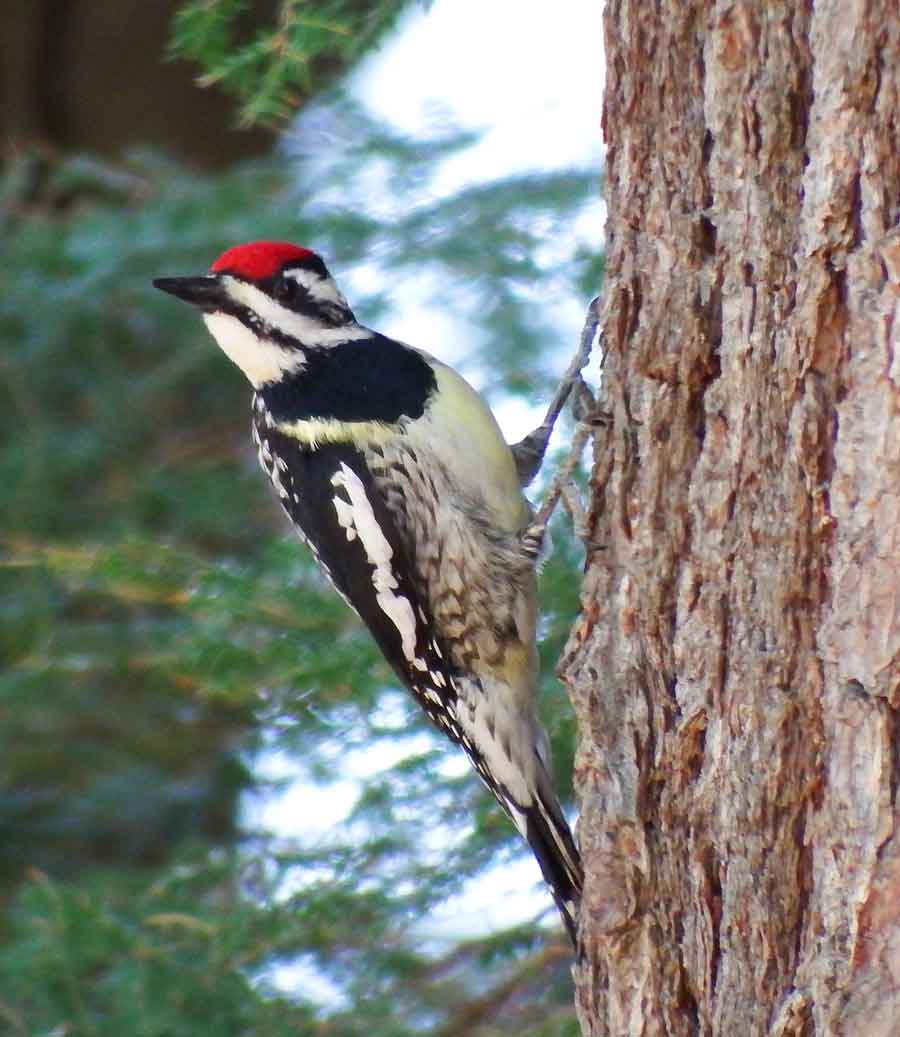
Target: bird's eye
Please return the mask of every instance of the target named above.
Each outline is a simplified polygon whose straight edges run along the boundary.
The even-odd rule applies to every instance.
[[[276,279],[274,286],[274,295],[277,300],[286,304],[296,304],[306,298],[309,294],[307,289],[297,279],[287,276],[281,276]]]

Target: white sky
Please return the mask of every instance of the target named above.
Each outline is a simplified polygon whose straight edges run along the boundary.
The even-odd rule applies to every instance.
[[[602,0],[558,0],[550,6],[537,0],[438,0],[425,12],[419,5],[404,19],[397,34],[363,62],[352,78],[353,92],[376,116],[406,132],[425,135],[444,125],[480,131],[479,142],[444,162],[426,188],[431,196],[452,193],[464,187],[531,170],[602,168],[601,113],[605,71],[602,49]],[[404,271],[404,282],[390,286],[395,306],[378,330],[425,349],[451,364],[459,364],[460,314],[439,311],[428,271],[417,280]],[[595,248],[602,237],[605,211],[600,198],[575,219],[564,242],[548,240],[539,259],[549,261],[555,254],[569,256],[576,242]],[[560,374],[576,344],[587,301],[553,294],[554,320],[562,347],[557,361]],[[521,400],[508,400],[496,409],[508,441],[520,439],[539,422],[540,407],[530,408]],[[351,298],[355,284],[372,288],[382,283],[386,273],[365,264],[345,277]],[[465,366],[462,373],[479,387],[479,373]]]
[[[487,131],[481,143],[449,165],[446,174],[450,188],[527,169],[550,169],[601,164],[600,123],[603,84],[602,41],[602,3],[598,0],[557,0],[551,5],[539,0],[437,0],[427,13],[412,10],[399,34],[367,60],[355,76],[357,91],[374,113],[410,132],[424,132],[445,112],[459,126]]]
[[[425,12],[419,6],[405,18],[398,33],[362,64],[353,77],[352,93],[374,113],[404,131],[423,133],[442,123],[484,131],[477,145],[446,162],[428,188],[441,193],[522,171],[601,166],[602,34],[602,0],[469,0],[438,0]],[[349,813],[362,780],[396,761],[396,751],[385,748],[348,758],[346,775],[329,796],[303,782],[301,765],[282,754],[268,753],[257,770],[262,777],[295,778],[280,792],[246,801],[246,823],[252,828],[266,828],[288,837],[320,837]],[[480,877],[464,898],[454,898],[430,923],[448,937],[503,926],[533,915],[550,896],[539,890],[540,872],[532,859],[522,859]],[[434,312],[433,298],[424,285],[409,284],[392,293],[399,302],[396,316],[378,328],[448,359],[454,320]],[[554,298],[561,343],[567,343],[558,365],[561,371],[576,344],[587,300]],[[296,967],[283,967],[266,978],[283,989],[300,986],[329,1000],[328,985],[299,962]],[[510,442],[534,427],[540,408],[502,404],[498,416]],[[574,224],[565,251],[577,236],[595,248],[602,233],[603,209],[598,199]],[[374,275],[370,267],[355,272],[360,284]],[[354,272],[350,270],[346,292],[352,299]]]

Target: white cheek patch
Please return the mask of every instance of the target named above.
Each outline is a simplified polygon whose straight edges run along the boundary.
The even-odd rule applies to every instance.
[[[297,313],[283,306],[270,296],[253,285],[225,274],[223,282],[231,299],[255,313],[266,324],[296,339],[299,344],[306,346],[327,346],[350,340],[369,337],[371,332],[354,323],[336,327],[327,326],[311,317]]]
[[[301,352],[284,348],[271,341],[258,337],[236,317],[223,313],[213,313],[202,315],[207,327],[221,349],[243,372],[254,387],[258,388],[267,383],[276,382],[286,374],[294,373],[304,366],[305,360]]]
[[[331,477],[331,484],[346,491],[350,503],[337,497],[333,501],[339,523],[346,532],[349,542],[358,536],[369,562],[374,568],[372,575],[378,605],[398,631],[404,656],[416,669],[426,669],[425,663],[416,656],[416,622],[411,604],[407,598],[395,592],[399,585],[391,565],[393,551],[379,526],[361,480],[347,464],[341,461],[340,469]]]

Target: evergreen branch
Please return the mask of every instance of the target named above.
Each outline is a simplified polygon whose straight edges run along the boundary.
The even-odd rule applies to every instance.
[[[244,0],[189,0],[175,13],[169,56],[194,61],[204,69],[197,81],[202,88],[217,85],[239,100],[238,122],[244,126],[265,125],[273,128],[283,124],[293,111],[340,67],[349,65],[371,47],[394,23],[412,0],[382,0],[375,6],[355,0],[333,0],[319,4],[315,14],[308,13],[302,0],[281,0],[274,29],[260,30],[250,39],[241,39],[241,23],[247,19],[249,6]]]

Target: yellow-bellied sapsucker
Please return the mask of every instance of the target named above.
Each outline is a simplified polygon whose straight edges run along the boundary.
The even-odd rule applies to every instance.
[[[282,242],[256,242],[229,249],[212,266],[209,275],[158,279],[154,285],[198,307],[221,349],[240,367],[253,386],[252,429],[261,462],[294,526],[338,591],[359,614],[402,683],[411,691],[431,721],[462,749],[532,849],[574,942],[582,878],[581,861],[550,777],[545,734],[536,715],[536,560],[542,533],[521,490],[535,468],[534,458],[516,457],[483,400],[455,371],[427,354],[360,325],[317,253]]]

